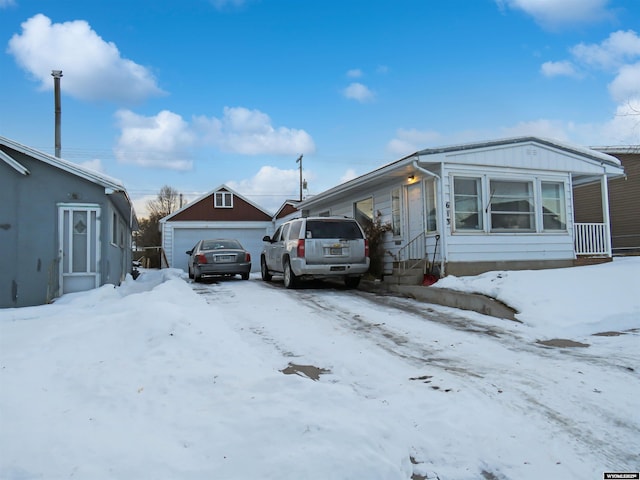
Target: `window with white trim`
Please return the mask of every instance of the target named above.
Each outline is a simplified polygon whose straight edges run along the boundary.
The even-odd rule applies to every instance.
[[[370,197],[354,203],[354,218],[356,219],[363,229],[367,230],[366,229],[373,224],[373,198]]]
[[[392,190],[391,195],[392,231],[393,235],[397,237],[401,236],[402,232],[401,229],[401,188],[396,189]]]
[[[490,228],[492,232],[496,232],[508,230],[516,230],[535,231],[535,216],[533,182],[529,181],[516,181],[490,180],[489,185],[490,198],[487,210],[490,212]]]
[[[425,180],[425,206],[427,215],[426,220],[426,232],[433,232],[437,231],[437,223],[436,190],[436,186],[435,179],[431,178]]]
[[[215,192],[214,197],[214,208],[233,208],[233,195],[231,192],[219,191],[220,192]]]
[[[454,220],[454,230],[462,232],[481,231],[489,233],[566,232],[567,227],[566,198],[566,182],[535,179],[506,179],[498,178],[453,176]]]
[[[543,231],[562,231],[566,230],[566,212],[564,183],[560,182],[550,182],[542,181],[541,184]]]
[[[454,212],[455,210],[454,224],[455,230],[460,231],[468,230],[477,231],[483,229],[481,178],[454,177]]]

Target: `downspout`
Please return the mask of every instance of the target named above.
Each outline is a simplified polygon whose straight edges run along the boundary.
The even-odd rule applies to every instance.
[[[414,160],[413,167],[417,170],[427,175],[436,179],[437,183],[438,211],[438,222],[442,230],[441,233],[442,243],[441,241],[440,274],[441,276],[445,276],[444,263],[445,265],[445,258],[447,254],[447,243],[445,233],[444,213],[443,192],[442,182],[440,176],[435,173],[425,169],[418,164],[418,160]]]
[[[607,244],[607,253],[609,257],[612,257],[612,241],[611,237],[610,214],[609,204],[608,183],[607,175],[606,171],[606,167],[603,162],[602,165],[604,172],[601,181],[602,211],[603,209],[603,219],[605,226],[605,237]]]

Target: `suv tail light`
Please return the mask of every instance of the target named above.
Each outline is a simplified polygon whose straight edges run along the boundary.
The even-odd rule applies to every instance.
[[[368,239],[365,239],[365,257],[369,257],[370,256],[369,243]]]
[[[208,263],[205,255],[203,254],[199,254],[196,256],[196,260],[198,264],[206,264]]]
[[[305,240],[303,239],[299,239],[297,244],[297,248],[296,253],[298,258],[305,258]]]

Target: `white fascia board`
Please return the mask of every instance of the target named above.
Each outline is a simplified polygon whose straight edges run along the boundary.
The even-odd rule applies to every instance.
[[[29,170],[10,156],[4,152],[5,151],[0,150],[0,158],[6,163],[13,168],[19,173],[26,176],[30,174]]]

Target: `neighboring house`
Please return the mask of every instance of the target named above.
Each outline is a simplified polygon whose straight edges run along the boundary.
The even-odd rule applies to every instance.
[[[44,304],[63,294],[91,289],[108,283],[119,284],[131,270],[131,248],[132,230],[137,229],[137,222],[130,199],[122,183],[99,173],[38,151],[0,136],[0,243],[1,247],[0,288],[0,307],[19,307]]]
[[[372,222],[377,218],[392,229],[385,238],[385,274],[392,273],[394,267],[415,260],[435,259],[441,274],[472,275],[495,269],[520,269],[570,266],[579,255],[611,257],[607,195],[601,201],[602,221],[584,226],[574,221],[573,186],[598,182],[606,191],[607,179],[624,176],[619,159],[598,151],[535,137],[516,138],[422,150],[303,201],[299,206],[304,215],[352,215],[362,223]]]
[[[291,219],[300,217],[301,213],[297,207],[301,202],[298,200],[286,200],[275,214],[273,217],[273,221],[274,231],[278,226],[287,221]]]
[[[187,258],[186,251],[192,249],[200,239],[229,238],[236,238],[252,256],[252,271],[260,271],[259,259],[262,247],[262,238],[270,232],[273,227],[271,214],[225,185],[222,185],[160,220],[162,237],[162,245],[165,256],[163,266],[187,270]]]
[[[640,145],[628,146],[594,147],[592,149],[614,156],[620,160],[625,171],[625,176],[611,180],[608,185],[611,222],[612,250],[614,254],[625,254],[640,253]],[[575,212],[575,220],[583,223],[602,222],[601,196],[602,192],[599,184],[574,187],[574,196],[576,205]]]

